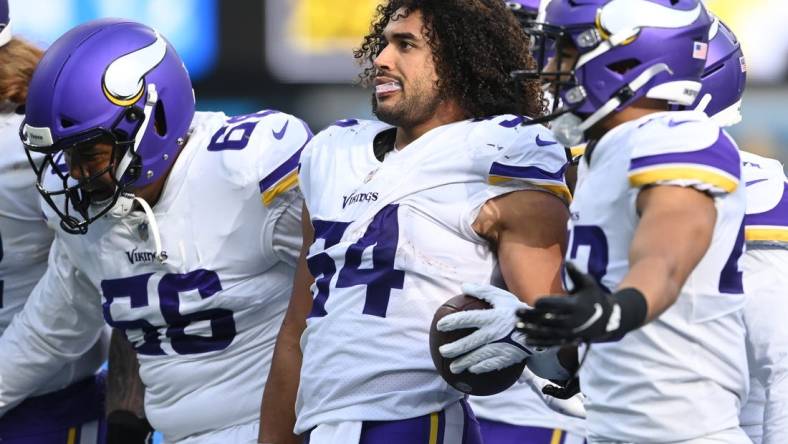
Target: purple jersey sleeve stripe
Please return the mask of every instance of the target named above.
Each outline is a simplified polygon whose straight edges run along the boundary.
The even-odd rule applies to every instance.
[[[293,171],[297,169],[300,155],[304,147],[302,147],[286,161],[263,179],[259,184],[261,193],[263,193]]]
[[[788,227],[788,184],[785,184],[782,198],[776,206],[770,210],[761,213],[749,214],[745,215],[745,226],[748,227],[762,226],[783,227]]]
[[[736,147],[721,130],[717,140],[714,144],[704,149],[687,152],[676,152],[652,155],[632,159],[630,165],[630,171],[638,170],[649,167],[677,164],[689,165],[692,164],[714,168],[722,171],[735,178],[741,178],[741,166],[738,151]]]
[[[546,181],[552,181],[564,183],[564,174],[568,165],[564,165],[556,172],[550,172],[534,166],[515,166],[502,164],[497,162],[493,162],[489,172],[490,176],[506,177],[520,179],[528,179]]]
[[[299,168],[299,162],[300,156],[304,148],[312,138],[312,133],[306,124],[303,124],[307,134],[307,140],[291,157],[264,178],[259,184],[261,193],[263,193],[281,180],[293,171]]]

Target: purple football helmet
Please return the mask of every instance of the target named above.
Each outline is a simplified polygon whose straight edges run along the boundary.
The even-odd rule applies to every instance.
[[[6,44],[10,41],[12,37],[12,33],[10,23],[10,14],[8,0],[0,0],[0,47]]]
[[[700,79],[708,50],[708,34],[712,19],[700,0],[550,0],[546,5],[542,5],[536,25],[526,30],[538,39],[556,46],[546,49],[555,54],[553,62],[533,73],[552,85],[554,97],[560,97],[564,108],[550,116],[553,131],[558,141],[567,146],[575,146],[585,141],[585,132],[611,113],[621,111],[642,97],[664,100],[670,103],[688,105],[695,101],[700,87]],[[567,53],[578,53],[571,69],[561,71],[562,57]]]
[[[195,112],[194,96],[190,79],[181,59],[171,45],[156,31],[142,24],[120,19],[103,19],[86,23],[71,30],[55,41],[45,53],[33,75],[29,88],[25,119],[20,129],[20,135],[27,150],[46,154],[43,163],[33,161],[29,153],[30,162],[38,177],[38,188],[45,199],[61,218],[61,226],[70,233],[86,233],[88,225],[106,213],[114,206],[121,194],[154,182],[167,174],[183,144]],[[112,160],[107,168],[88,177],[74,178],[58,161],[63,157],[78,155],[80,147],[90,146],[99,140],[113,144]],[[90,183],[110,172],[116,187],[111,199],[96,202],[91,199]],[[55,190],[47,190],[44,185],[46,173],[59,175],[62,186]],[[58,204],[52,198],[57,196],[62,198]]]
[[[511,10],[524,26],[526,25],[537,17],[539,8],[540,0],[511,0],[509,1],[505,1],[507,8]]]
[[[697,99],[692,105],[675,107],[679,109],[696,109],[703,111],[711,117],[721,126],[731,126],[741,121],[741,102],[745,87],[747,71],[747,67],[740,43],[732,31],[717,18],[711,28],[709,35],[709,52],[705,68],[701,78],[702,86]]]

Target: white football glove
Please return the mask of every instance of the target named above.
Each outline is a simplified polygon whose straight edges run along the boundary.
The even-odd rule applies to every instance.
[[[437,323],[436,328],[440,331],[449,331],[468,328],[478,328],[472,334],[451,343],[442,345],[439,350],[443,357],[452,358],[465,355],[453,361],[450,365],[451,372],[457,374],[467,369],[472,373],[479,374],[505,368],[524,360],[532,353],[525,345],[525,335],[513,329],[518,320],[516,313],[520,308],[530,308],[527,304],[520,302],[516,296],[509,292],[491,285],[473,284],[467,283],[462,286],[462,293],[488,302],[493,308],[485,310],[470,310],[445,316]]]
[[[543,388],[552,384],[549,380],[538,377],[526,367],[518,382],[527,384],[542,400],[550,409],[561,414],[582,419],[586,419],[586,412],[584,406],[585,398],[581,391],[568,399],[560,399],[543,393]]]

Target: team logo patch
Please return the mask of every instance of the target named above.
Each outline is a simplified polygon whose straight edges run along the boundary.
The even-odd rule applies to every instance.
[[[147,46],[124,55],[111,62],[107,68],[102,79],[102,87],[106,97],[111,102],[119,106],[129,106],[137,102],[142,97],[144,92],[145,76],[159,64],[164,59],[167,49],[166,41],[156,32],[154,42]]]

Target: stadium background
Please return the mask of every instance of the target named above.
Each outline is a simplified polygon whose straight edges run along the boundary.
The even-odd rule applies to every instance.
[[[85,21],[101,17],[123,17],[138,20],[156,28],[171,41],[182,56],[192,76],[199,110],[221,110],[231,115],[250,113],[267,107],[292,113],[306,120],[315,132],[341,118],[370,116],[370,93],[354,85],[357,68],[352,59],[352,50],[366,31],[378,0],[134,0],[10,0],[14,33],[44,48],[69,28]],[[783,0],[707,0],[708,6],[731,26],[743,43],[749,72],[749,88],[744,101],[744,121],[732,130],[740,145],[748,150],[788,162],[788,119],[784,113],[788,100],[788,13]]]
[[[210,0],[10,0],[15,33],[45,47],[73,25],[98,17],[124,17],[139,20],[160,30],[183,56],[194,80],[198,106],[202,110],[222,110],[229,114],[244,114],[266,108],[273,108],[292,113],[307,120],[315,132],[340,118],[369,116],[370,93],[353,84],[357,70],[350,53],[368,28],[370,17],[379,0],[234,0],[230,1]],[[707,4],[731,26],[743,42],[751,82],[744,103],[745,121],[732,130],[740,145],[751,151],[788,161],[788,121],[784,113],[788,99],[788,13],[783,0],[707,0]]]

